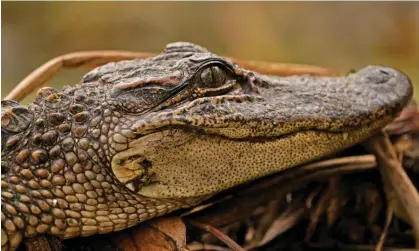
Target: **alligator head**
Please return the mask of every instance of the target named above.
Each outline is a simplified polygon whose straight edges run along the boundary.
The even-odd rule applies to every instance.
[[[123,134],[113,131],[110,147],[115,149],[110,165],[116,177],[134,191],[144,196],[156,198],[173,198],[184,200],[205,198],[225,189],[325,156],[362,140],[395,118],[412,94],[410,82],[403,73],[386,67],[370,66],[348,76],[339,78],[306,76],[284,77],[265,76],[242,68],[193,44],[176,43],[168,46],[161,56],[151,59],[112,64],[97,69],[86,76],[82,82],[102,82],[107,84],[110,102],[107,106],[124,115],[124,122],[120,124]]]

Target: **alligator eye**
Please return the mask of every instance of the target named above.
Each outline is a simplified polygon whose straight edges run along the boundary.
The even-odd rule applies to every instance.
[[[221,86],[225,83],[226,77],[226,72],[218,66],[212,66],[207,68],[206,68],[201,72],[200,77],[201,82],[204,87],[212,88],[216,88]]]

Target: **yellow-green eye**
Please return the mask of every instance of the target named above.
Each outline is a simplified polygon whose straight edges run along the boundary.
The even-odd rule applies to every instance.
[[[224,70],[217,66],[213,66],[206,68],[201,72],[200,76],[201,82],[204,87],[212,88],[216,88],[221,86],[225,83],[226,77],[226,73]]]

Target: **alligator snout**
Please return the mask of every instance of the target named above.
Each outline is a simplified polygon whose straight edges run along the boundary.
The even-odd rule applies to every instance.
[[[404,90],[411,89],[410,82],[409,78],[402,72],[398,70],[392,68],[381,66],[368,66],[358,71],[357,75],[361,76],[365,76],[368,81],[364,82],[366,84],[382,85],[387,83],[391,85],[395,84],[404,86]],[[405,82],[409,82],[409,85],[404,84]]]
[[[381,109],[384,107],[397,107],[404,106],[411,97],[413,92],[413,90],[411,82],[407,75],[402,72],[392,68],[380,66],[369,66],[364,68],[355,74],[348,77],[356,85],[360,86],[365,89],[361,92],[366,95],[362,98],[370,104],[376,104],[371,108],[377,109]]]

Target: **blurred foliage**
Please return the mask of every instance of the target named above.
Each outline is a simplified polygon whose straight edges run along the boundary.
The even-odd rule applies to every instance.
[[[343,73],[370,64],[378,64],[394,67],[403,71],[409,75],[417,87],[419,82],[419,2],[238,2],[2,2],[2,62],[1,89],[3,97],[22,79],[34,69],[55,56],[81,50],[116,49],[160,52],[167,43],[175,41],[190,41],[201,45],[220,55],[227,55],[242,59],[248,59],[284,62],[313,64],[337,69]],[[62,71],[49,85],[58,88],[64,85],[75,85],[87,69]],[[419,99],[419,91],[416,87],[415,96]],[[33,97],[26,100],[31,101]]]

